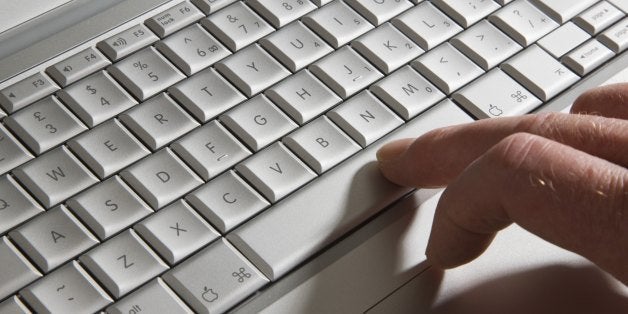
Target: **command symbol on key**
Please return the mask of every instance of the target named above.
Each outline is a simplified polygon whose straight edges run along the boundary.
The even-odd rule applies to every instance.
[[[232,276],[237,278],[238,282],[240,283],[244,282],[246,278],[250,278],[251,276],[251,274],[246,272],[244,267],[241,268],[239,268],[238,272],[234,272],[233,271]]]

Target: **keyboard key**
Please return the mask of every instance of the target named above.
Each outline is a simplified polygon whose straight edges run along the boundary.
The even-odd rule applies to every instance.
[[[30,264],[30,263],[5,236],[0,237],[0,263],[3,267],[0,267],[0,282],[3,282],[0,286],[0,299],[7,297],[29,283],[42,276],[36,268]]]
[[[19,142],[1,123],[0,125],[0,175],[5,173],[33,158],[32,154],[25,148]]]
[[[259,46],[255,44],[224,60],[216,64],[216,69],[248,96],[250,97],[262,91],[275,83],[288,76],[291,73]]]
[[[85,77],[111,64],[109,60],[98,51],[91,47],[89,47],[84,50],[48,68],[47,73],[59,84],[64,87]]]
[[[628,3],[622,0],[608,0],[609,2],[624,12],[628,12]]]
[[[223,313],[266,284],[268,280],[258,271],[238,252],[225,240],[221,240],[214,243],[180,265],[165,274],[162,278],[197,313]]]
[[[374,28],[371,24],[342,1],[336,1],[313,12],[302,18],[302,22],[304,23],[336,49]]]
[[[30,104],[51,94],[59,89],[53,82],[41,73],[38,72],[24,79],[1,90],[0,91],[0,104],[5,111],[10,114]]]
[[[623,20],[617,23],[599,35],[597,39],[608,47],[616,53],[623,52],[628,46],[628,18],[624,18]]]
[[[117,61],[151,44],[159,40],[159,38],[143,24],[139,24],[107,39],[98,43],[97,46],[107,57],[113,61]]]
[[[179,200],[139,223],[134,228],[137,233],[152,247],[156,250],[163,259],[171,265],[175,264],[219,237],[219,234],[184,201]]]
[[[623,12],[608,2],[606,1],[600,1],[599,3],[577,16],[573,20],[573,22],[585,30],[591,35],[595,35],[607,28],[625,16]]]
[[[263,95],[259,95],[228,112],[219,118],[220,120],[253,151],[257,151],[270,144],[297,127],[297,125],[274,105]]]
[[[525,0],[517,0],[488,17],[489,21],[493,23],[508,35],[514,39],[522,46],[527,47],[537,40],[550,32],[559,26],[559,25],[541,11]]]
[[[15,314],[28,314],[32,313],[22,302],[17,296],[13,296],[9,298],[0,303],[0,313]]]
[[[297,19],[311,11],[318,8],[308,0],[286,0],[282,1],[270,0],[252,0],[247,3],[250,5],[271,23],[276,28],[282,27]]]
[[[311,0],[314,4],[320,7],[321,7],[333,1],[334,0]]]
[[[532,0],[539,8],[556,21],[561,24],[565,23],[578,14],[584,10],[590,7],[595,4],[599,0],[583,0],[579,1],[559,0]]]
[[[31,196],[9,175],[0,177],[0,235],[4,235],[9,230],[29,219],[44,211]]]
[[[12,171],[15,176],[46,208],[50,208],[86,188],[98,182],[98,179],[64,146],[62,146]]]
[[[104,240],[119,232],[153,212],[146,203],[129,188],[117,175],[68,200],[67,204],[70,208],[94,233],[100,240]]]
[[[242,144],[218,122],[214,120],[197,129],[171,145],[171,148],[206,181],[221,173],[247,157],[251,154],[247,148]]]
[[[572,22],[568,22],[563,25],[541,39],[536,43],[557,59],[559,59],[568,52],[572,50],[588,40],[591,36]]]
[[[188,114],[182,109],[164,92],[138,106],[120,115],[119,119],[151,149],[156,150],[185,134],[200,125]]]
[[[186,200],[202,215],[214,225],[220,232],[224,234],[256,214],[270,205],[263,197],[232,171],[229,171],[202,186],[198,189],[186,196]]]
[[[413,6],[408,0],[383,1],[361,0],[347,0],[346,2],[357,11],[357,12],[366,17],[367,20],[374,25],[378,26],[405,11]]]
[[[432,2],[445,13],[450,16],[459,24],[465,28],[467,28],[484,18],[496,10],[500,8],[500,5],[491,0],[474,0],[470,1],[448,0],[436,0]]]
[[[12,239],[30,258],[43,272],[47,273],[90,248],[98,243],[98,240],[62,205],[36,217],[26,224],[10,232],[9,235]]]
[[[208,15],[217,11],[236,1],[237,0],[191,0],[191,2],[199,8],[204,14]]]
[[[407,36],[419,45],[423,50],[429,50],[440,44],[461,31],[463,29],[450,18],[428,2],[423,2],[392,20],[392,24]]]
[[[79,258],[80,262],[93,274],[116,299],[119,298],[168,269],[168,267],[138,236],[133,230],[127,230],[97,247]]]
[[[159,42],[155,46],[161,52],[186,74],[191,75],[209,66],[231,54],[229,50],[197,24],[194,24],[189,27]]]
[[[113,174],[143,157],[148,155],[151,152],[123,127],[116,118],[103,124],[92,130],[72,139],[68,143],[68,147],[101,179],[105,178]]]
[[[496,66],[522,49],[522,47],[513,40],[487,21],[481,21],[449,41],[451,44],[480,66],[484,70],[486,71]]]
[[[121,172],[121,177],[145,200],[146,200],[153,209],[158,209],[179,198],[204,182],[200,178],[167,148],[166,148],[137,163]]]
[[[105,71],[99,72],[72,85],[58,92],[59,97],[87,126],[91,128],[113,117],[137,104],[137,102],[112,79]]]
[[[321,174],[341,162],[361,149],[360,147],[326,117],[322,116],[289,135],[283,139],[283,143],[289,148],[319,174]]]
[[[71,313],[96,312],[113,301],[99,286],[81,266],[77,262],[73,261],[42,279],[24,289],[20,293],[28,305],[37,313]]]
[[[157,278],[106,309],[106,312],[110,314],[138,314],[142,312],[149,313],[161,313],[184,314],[194,314],[177,295],[159,278]]]
[[[145,21],[145,25],[151,29],[154,33],[163,38],[206,16],[197,8],[186,1],[184,1]]]
[[[234,52],[243,48],[274,31],[274,28],[241,1],[239,1],[209,16],[208,18],[201,20],[201,24],[206,28]]]
[[[110,73],[138,99],[142,102],[186,77],[181,73],[152,47],[149,47],[132,55],[109,68]]]
[[[346,46],[328,56],[312,65],[309,70],[314,74],[340,96],[345,99],[358,92],[382,77],[383,75],[350,47]]]
[[[580,78],[536,45],[532,45],[522,52],[505,62],[500,68],[533,93],[543,101],[547,101],[573,84]]]
[[[591,72],[604,63],[616,55],[608,48],[595,39],[593,39],[571,52],[564,58],[563,63],[565,64],[578,74],[583,76]]]

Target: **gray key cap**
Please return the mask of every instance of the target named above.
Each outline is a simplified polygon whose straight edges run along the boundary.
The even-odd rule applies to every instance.
[[[314,74],[326,84],[340,96],[345,99],[358,92],[383,76],[382,74],[363,58],[347,45],[332,54],[317,62],[310,67],[310,71]]]
[[[255,44],[216,64],[216,69],[228,79],[237,87],[250,97],[262,91],[275,83],[288,76],[291,73],[259,46],[259,45]]]
[[[194,24],[189,27],[159,42],[155,46],[180,69],[189,76],[209,66],[231,54],[231,52],[198,24]]]
[[[429,50],[440,44],[460,32],[463,29],[450,18],[435,7],[429,2],[422,2],[422,3],[400,15],[392,20],[392,24],[419,45],[423,50]]]
[[[73,261],[62,268],[50,274],[43,279],[24,289],[20,293],[28,305],[37,313],[79,313],[96,312],[113,301],[99,286],[81,266],[77,262]]]
[[[152,47],[149,47],[132,55],[109,68],[110,73],[137,98],[142,101],[147,99],[186,77],[172,65]]]
[[[201,20],[201,24],[205,27],[228,47],[233,51],[239,50],[274,31],[274,28],[241,1],[239,1],[209,16],[208,18]]]
[[[193,314],[192,310],[188,308],[182,300],[163,282],[161,278],[157,278],[121,300],[106,309],[107,314],[122,314],[157,313],[186,314]]]
[[[91,128],[107,120],[132,107],[138,103],[112,79],[106,72],[102,71],[80,81],[58,92],[59,97],[84,123]]]
[[[236,1],[237,0],[191,0],[192,3],[198,7],[201,11],[207,15],[208,15],[217,11]]]
[[[33,158],[32,154],[20,144],[18,140],[0,123],[0,175],[5,173]]]
[[[343,2],[336,1],[315,11],[302,18],[303,23],[309,27],[329,43],[336,49],[346,44],[352,40],[372,29],[374,26]]]
[[[276,104],[292,118],[300,124],[303,124],[314,118],[339,103],[342,99],[339,97],[317,79],[307,70],[302,70],[266,91],[265,95]]]
[[[153,212],[146,203],[129,188],[117,175],[68,200],[67,204],[72,211],[89,227],[100,240],[104,240],[124,229]]]
[[[297,127],[297,125],[292,121],[274,105],[263,95],[259,95],[221,116],[220,120],[241,139],[249,147],[254,151],[257,151],[273,142]]]
[[[159,39],[158,37],[143,24],[139,24],[98,43],[97,46],[108,58],[114,61],[117,61],[153,43]]]
[[[317,175],[282,144],[278,142],[260,152],[235,167],[237,171],[269,200],[274,203],[278,201],[317,176]]]
[[[89,47],[84,50],[48,68],[47,73],[58,83],[64,87],[105,67],[112,63],[98,51],[91,47]]]
[[[198,9],[198,8],[186,1],[185,1],[160,13],[145,21],[145,25],[162,38],[167,36],[206,16]]]
[[[68,146],[96,175],[102,179],[111,175],[147,155],[151,152],[138,141],[129,131],[125,129],[116,118],[103,124],[92,130],[72,139],[68,142]]]
[[[162,279],[170,286],[198,313],[222,313],[238,303],[268,282],[266,278],[226,241],[222,240],[216,242],[188,260],[165,274]]]
[[[358,151],[360,147],[326,117],[322,116],[291,134],[287,136],[283,139],[283,143],[293,151],[313,169],[319,174],[323,173]]]
[[[13,296],[0,303],[0,313],[13,314],[28,314],[32,313],[22,302],[17,296]]]
[[[269,20],[272,25],[277,28],[282,27],[297,19],[311,11],[318,8],[308,0],[286,0],[282,1],[270,0],[252,0],[247,3],[252,7],[268,20]]]
[[[3,267],[0,267],[0,282],[3,282],[0,286],[0,299],[3,299],[29,283],[42,276],[36,268],[30,264],[30,263],[6,237],[0,237],[0,263]]]
[[[197,119],[202,122],[206,122],[223,112],[227,110],[246,99],[238,90],[229,83],[212,68],[209,68],[191,77],[168,89],[169,94],[186,108]]]
[[[48,272],[85,251],[98,243],[98,240],[62,205],[36,217],[26,224],[10,232],[9,235],[15,242],[34,262],[43,272]]]
[[[202,215],[212,223],[223,234],[227,232],[269,206],[269,203],[258,193],[232,171],[228,171],[186,196],[186,200]]]
[[[156,153],[121,172],[121,177],[150,204],[153,209],[158,209],[179,198],[204,182],[200,178],[167,148]]]
[[[29,104],[34,102],[47,96],[59,89],[53,82],[41,73],[38,72],[20,81],[1,90],[0,91],[0,104],[7,113],[12,113],[24,107]]]
[[[465,28],[467,28],[484,18],[494,11],[500,8],[498,4],[491,0],[473,0],[469,1],[449,0],[436,0],[432,2],[450,16],[458,23]]]
[[[172,144],[170,147],[206,181],[210,179],[239,162],[251,154],[248,149],[219,123],[215,120],[194,131],[180,140]]]
[[[87,129],[76,117],[53,96],[51,96],[40,101],[8,117],[4,120],[5,124],[33,151],[38,155],[62,143]]]
[[[97,247],[79,258],[80,262],[94,275],[115,298],[119,298],[168,269],[168,267],[139,237],[133,230],[127,230]]]
[[[345,0],[350,5],[359,13],[364,16],[374,25],[380,25],[405,11],[414,5],[407,0],[396,0],[392,1],[380,0]]]
[[[166,94],[163,93],[156,96],[136,107],[120,115],[119,118],[125,125],[153,150],[157,150],[177,138],[185,134],[200,125],[192,117],[183,110]]]
[[[161,255],[163,259],[171,265],[176,264],[193,253],[219,237],[218,233],[186,203],[182,200],[179,200],[139,223],[134,228],[139,235]]]
[[[546,15],[527,1],[518,0],[489,16],[489,21],[494,24],[524,47],[528,46],[551,31],[559,26],[559,25]]]
[[[0,178],[0,235],[2,235],[9,230],[34,216],[43,212],[43,210],[29,194],[17,184],[11,176],[6,175],[1,177]]]

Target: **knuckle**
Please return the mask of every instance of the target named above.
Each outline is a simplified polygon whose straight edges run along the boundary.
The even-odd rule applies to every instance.
[[[528,132],[538,134],[543,134],[547,133],[552,130],[556,129],[556,125],[560,123],[560,121],[565,118],[561,113],[551,112],[541,113],[527,116],[519,122],[515,129],[521,132]]]
[[[520,132],[509,136],[503,139],[489,151],[489,158],[506,169],[517,170],[523,168],[526,163],[534,163],[545,146],[541,144],[542,138],[529,133]]]

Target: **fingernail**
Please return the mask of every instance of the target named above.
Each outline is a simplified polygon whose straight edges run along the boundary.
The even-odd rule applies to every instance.
[[[390,161],[396,159],[402,155],[407,149],[411,142],[411,139],[402,139],[394,141],[388,143],[383,146],[377,151],[376,156],[379,162],[385,162]]]

